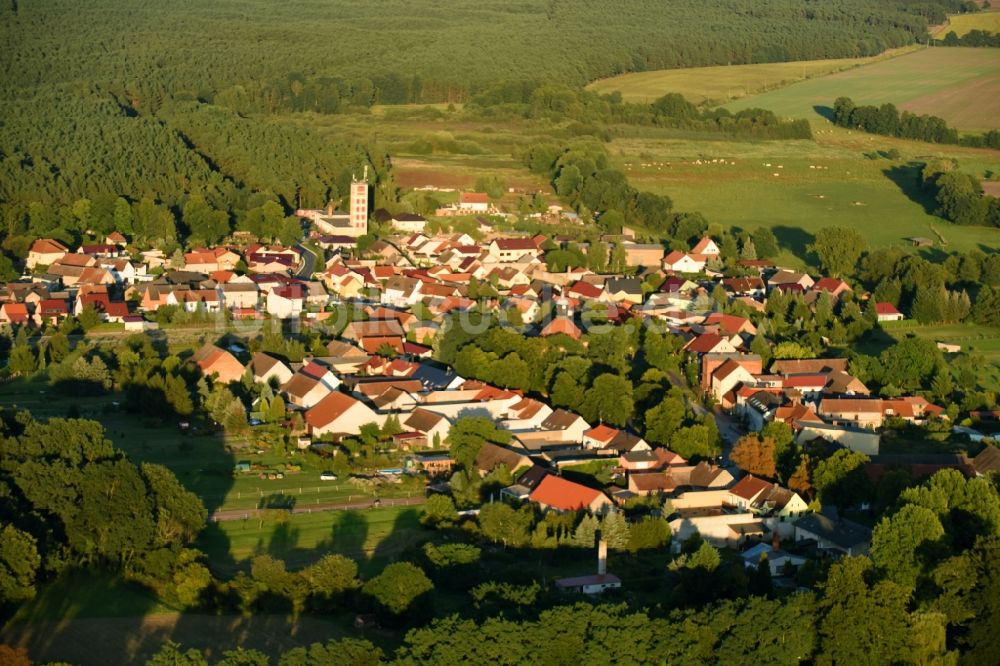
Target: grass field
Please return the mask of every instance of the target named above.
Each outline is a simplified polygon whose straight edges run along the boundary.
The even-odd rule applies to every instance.
[[[983,326],[970,323],[922,325],[915,321],[907,320],[902,322],[885,324],[871,332],[860,342],[853,346],[853,350],[872,355],[877,355],[897,341],[911,335],[933,341],[961,345],[961,351],[982,356],[984,364],[980,378],[982,389],[1000,391],[1000,329]]]
[[[977,131],[1000,128],[1000,49],[982,48],[930,48],[869,65],[805,81],[767,92],[742,98],[727,105],[732,111],[752,107],[769,109],[782,116],[817,120],[830,108],[837,97],[846,96],[861,104],[894,103],[902,109],[937,115],[960,129]]]
[[[707,136],[702,141],[676,132],[645,130],[641,135],[613,140],[610,151],[636,188],[670,195],[677,210],[698,210],[713,224],[750,229],[765,225],[773,228],[783,246],[801,260],[816,230],[830,225],[860,228],[872,246],[907,244],[906,238],[914,236],[937,238],[936,229],[948,244],[939,247],[946,251],[1000,248],[1000,229],[956,226],[932,214],[934,205],[918,187],[917,167],[910,164],[934,156],[956,157],[964,169],[979,174],[1000,164],[1000,153],[988,151],[916,143],[836,129],[818,130],[815,141],[747,142],[729,141]],[[884,159],[877,154],[894,148],[902,154],[899,160]]]
[[[668,92],[680,93],[694,103],[718,104],[786,86],[796,82],[856,67],[910,52],[920,47],[908,47],[890,51],[878,56],[867,58],[854,58],[691,68],[630,73],[596,81],[588,85],[588,89],[603,94],[619,91],[627,102],[649,103]]]
[[[335,553],[350,557],[358,562],[361,573],[366,577],[376,574],[388,563],[408,549],[441,537],[441,533],[427,530],[419,524],[419,507],[389,507],[362,511],[343,511],[293,515],[284,523],[264,520],[229,521],[210,526],[200,537],[197,546],[207,554],[217,572],[227,576],[234,574],[236,569],[246,567],[250,559],[257,555],[266,554],[285,560],[289,567],[296,569],[315,561],[326,554]]]
[[[987,11],[949,16],[948,23],[942,26],[934,33],[934,37],[941,39],[950,32],[954,32],[960,37],[973,30],[981,30],[996,33],[1000,32],[1000,11],[996,10]]]
[[[897,339],[910,335],[914,335],[937,342],[942,342],[961,345],[963,351],[974,352],[982,355],[987,362],[1000,365],[1000,329],[971,324],[956,324],[920,325],[914,322],[904,322],[904,325],[894,325],[885,329],[888,334]]]

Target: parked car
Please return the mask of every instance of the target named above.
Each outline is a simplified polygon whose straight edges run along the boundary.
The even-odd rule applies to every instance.
[[[320,481],[335,481],[338,479],[337,475],[331,472],[325,471],[320,474]]]

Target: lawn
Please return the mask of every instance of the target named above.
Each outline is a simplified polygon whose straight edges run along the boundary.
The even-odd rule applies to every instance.
[[[718,104],[786,86],[796,82],[845,70],[903,54],[920,47],[908,47],[889,51],[879,56],[864,58],[854,58],[689,68],[630,73],[596,81],[588,85],[587,89],[603,94],[619,91],[626,102],[650,103],[668,92],[680,93],[694,103]]]
[[[1000,363],[1000,329],[972,324],[953,324],[921,325],[914,322],[903,321],[902,324],[892,325],[884,329],[889,334],[898,339],[911,335],[935,341],[962,345],[962,351],[976,352],[983,355],[986,360],[993,363]]]
[[[866,335],[864,339],[854,345],[852,350],[871,355],[877,355],[896,341],[912,335],[933,341],[961,345],[961,351],[982,355],[986,367],[982,368],[980,379],[983,389],[1000,391],[1000,329],[968,323],[922,325],[914,321],[907,320],[902,322],[885,324]]]
[[[861,104],[893,103],[902,109],[937,115],[960,129],[981,131],[1000,128],[1000,50],[991,48],[930,48],[857,68],[824,76],[737,100],[726,106],[733,111],[752,107],[769,109],[782,116],[815,120],[828,115],[836,97],[846,96]]]
[[[801,262],[816,231],[826,226],[845,226],[861,229],[872,247],[906,243],[911,236],[944,237],[944,251],[1000,248],[1000,229],[956,226],[932,214],[934,204],[918,186],[918,163],[937,156],[957,158],[964,170],[978,174],[995,167],[1000,159],[998,152],[925,144],[835,129],[817,130],[815,141],[740,142],[711,137],[693,137],[677,131],[647,129],[613,141],[609,150],[634,187],[670,196],[677,211],[701,211],[711,224],[748,229],[764,226],[772,227],[784,247]],[[878,154],[895,148],[901,155],[893,161]]]
[[[424,529],[419,523],[419,507],[390,507],[360,511],[342,511],[292,515],[285,521],[253,519],[212,524],[202,534],[196,545],[207,554],[217,572],[227,576],[248,565],[249,560],[258,554],[268,554],[286,561],[290,568],[300,568],[329,553],[342,554],[358,561],[361,572],[366,577],[378,573],[384,566],[407,550],[442,537],[442,533]]]
[[[935,38],[942,39],[950,32],[954,32],[960,37],[973,30],[980,30],[995,33],[1000,33],[1000,11],[995,10],[949,16],[947,23],[940,27],[934,34]]]
[[[179,609],[164,604],[154,593],[140,585],[125,581],[118,575],[95,570],[83,572],[68,571],[50,583],[41,587],[37,596],[31,601],[21,605],[12,619],[13,622],[34,622],[50,620],[67,620],[90,617],[126,617],[157,613],[175,612]]]

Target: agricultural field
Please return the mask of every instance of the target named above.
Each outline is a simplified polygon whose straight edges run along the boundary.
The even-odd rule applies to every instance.
[[[820,118],[828,113],[837,97],[846,96],[861,104],[893,103],[903,110],[937,115],[961,130],[978,131],[1000,128],[1000,50],[993,48],[931,48],[917,51],[895,58],[813,79],[738,100],[726,105],[732,111],[753,107],[769,109],[782,116],[809,119],[823,124]]]
[[[934,204],[918,186],[919,162],[935,156],[955,156],[966,171],[980,174],[1000,163],[998,152],[918,143],[836,129],[818,130],[815,141],[743,142],[712,139],[698,140],[678,133],[649,131],[635,137],[615,139],[608,149],[636,188],[671,196],[676,209],[701,211],[711,224],[747,229],[770,226],[790,253],[781,259],[801,263],[816,230],[829,226],[846,226],[861,229],[872,246],[906,244],[909,237],[923,236],[935,239],[944,252],[1000,248],[1000,229],[956,226],[932,214]],[[894,148],[900,153],[899,159],[888,159],[883,155]]]
[[[394,183],[401,188],[425,189],[434,200],[442,204],[457,200],[457,190],[476,189],[486,182],[498,184],[504,193],[499,205],[516,211],[523,195],[540,191],[553,198],[552,186],[543,177],[532,173],[515,157],[534,143],[551,140],[561,129],[544,120],[470,120],[462,118],[459,109],[450,112],[439,105],[409,105],[404,107],[376,107],[371,115],[340,115],[296,114],[281,117],[280,122],[305,127],[334,141],[348,137],[356,141],[378,146],[392,157]],[[415,206],[414,196],[409,196],[406,203]]]
[[[603,94],[619,91],[625,101],[648,104],[667,93],[679,93],[696,104],[718,104],[779,88],[798,82],[884,60],[914,51],[920,47],[912,46],[891,50],[878,56],[863,58],[852,58],[689,68],[630,73],[596,81],[588,85],[587,89]]]
[[[996,33],[1000,32],[1000,9],[980,12],[949,16],[947,23],[939,27],[934,33],[934,38],[941,39],[950,32],[955,32],[958,37],[962,37],[972,30],[979,30]]]

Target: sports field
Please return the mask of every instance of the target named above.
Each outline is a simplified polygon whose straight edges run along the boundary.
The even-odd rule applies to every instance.
[[[846,96],[861,104],[894,103],[902,109],[937,115],[960,129],[978,131],[1000,128],[1000,48],[942,48],[920,50],[895,58],[794,84],[780,89],[746,97],[728,104],[726,108],[733,110],[755,107],[769,109],[782,116],[818,120],[829,112],[836,97]]]
[[[596,81],[588,85],[587,89],[603,94],[619,91],[627,102],[649,103],[669,92],[680,93],[694,103],[717,104],[789,85],[793,83],[853,68],[913,51],[919,47],[907,47],[869,58],[850,58],[823,60],[689,68],[630,73]]]
[[[702,212],[711,224],[752,229],[761,226],[771,227],[790,254],[802,259],[817,230],[831,225],[859,228],[872,246],[908,244],[906,239],[917,235],[936,239],[938,248],[947,252],[1000,248],[1000,229],[956,226],[932,214],[935,205],[918,186],[918,162],[937,156],[957,157],[963,169],[976,174],[997,166],[1000,155],[995,151],[936,146],[834,129],[817,131],[816,141],[740,142],[689,138],[679,134],[649,132],[640,137],[615,139],[609,150],[635,187],[671,196],[676,210]],[[889,159],[884,156],[891,149],[899,150],[899,159]]]
[[[950,32],[954,32],[960,37],[973,30],[981,30],[994,33],[1000,32],[1000,11],[995,10],[949,16],[948,23],[940,27],[934,34],[935,38],[942,39]]]

